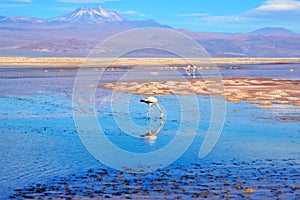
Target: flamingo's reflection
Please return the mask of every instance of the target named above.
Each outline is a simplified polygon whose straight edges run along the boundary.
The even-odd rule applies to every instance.
[[[158,120],[154,119],[156,120],[151,120],[151,124],[146,128],[148,128],[148,132],[144,134],[141,135],[141,137],[147,139],[147,142],[150,142],[148,143],[153,144],[157,138],[157,137],[165,122],[163,118],[160,118],[158,124]]]

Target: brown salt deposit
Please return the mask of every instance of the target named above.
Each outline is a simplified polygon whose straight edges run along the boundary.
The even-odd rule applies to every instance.
[[[231,102],[238,102],[246,100],[253,104],[257,104],[261,106],[269,106],[273,104],[290,104],[296,106],[300,106],[300,92],[299,90],[300,80],[284,80],[261,78],[227,78],[220,81],[214,80],[205,81],[200,79],[187,81],[178,81],[174,80],[164,81],[140,82],[128,82],[108,83],[98,87],[108,88],[119,91],[134,94],[153,95],[157,96],[174,94],[179,95],[193,95],[197,94],[206,95],[213,95],[222,97]]]
[[[288,101],[277,101],[273,103],[276,104],[287,105],[291,103]]]
[[[268,101],[254,101],[249,103],[253,104],[257,104],[261,106],[271,106],[272,104],[272,102]]]
[[[296,106],[300,106],[300,101],[298,102],[294,102],[293,105]]]

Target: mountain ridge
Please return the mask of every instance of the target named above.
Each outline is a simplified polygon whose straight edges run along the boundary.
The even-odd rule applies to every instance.
[[[265,28],[261,28],[251,32],[248,34],[252,34],[269,35],[287,35],[294,36],[298,35],[298,34],[288,29],[280,27],[263,27]]]
[[[156,27],[173,29],[170,26],[161,24],[151,19],[147,20],[129,20],[123,17],[116,12],[108,10],[100,6],[92,8],[81,7],[68,14],[46,19],[32,18],[28,18],[20,16],[16,17],[10,17],[0,16],[0,55],[31,55],[35,53],[47,53],[47,55],[73,55],[73,54],[85,56],[98,44],[115,34],[135,28]],[[249,33],[231,33],[209,32],[193,32],[183,29],[174,29],[191,37],[205,48],[211,56],[216,57],[300,57],[300,35],[281,27],[266,27]]]

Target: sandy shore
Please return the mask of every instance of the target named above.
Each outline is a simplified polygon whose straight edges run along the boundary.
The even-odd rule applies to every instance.
[[[173,94],[180,95],[190,95],[194,94],[209,95],[213,94],[224,98],[230,102],[248,101],[252,104],[257,104],[263,106],[269,106],[273,104],[290,104],[296,106],[300,106],[300,80],[285,80],[261,78],[225,78],[220,82],[199,80],[181,81],[174,81],[172,80],[168,81],[146,82],[127,82],[109,83],[99,87],[109,88],[115,90],[133,94],[154,95],[156,96]]]
[[[0,66],[74,66],[81,66],[84,61],[86,66],[106,66],[111,64],[112,60],[108,58],[89,58],[87,61],[86,58],[57,57],[4,57],[0,57]],[[239,64],[275,64],[296,63],[300,63],[300,58],[211,58],[204,58],[200,59],[188,59],[195,64],[228,64],[232,65]],[[142,65],[177,65],[185,65],[189,64],[186,60],[178,58],[120,58],[113,62],[112,66],[119,66]]]

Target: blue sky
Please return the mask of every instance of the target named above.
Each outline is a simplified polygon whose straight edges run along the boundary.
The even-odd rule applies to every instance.
[[[142,20],[143,19],[153,19],[162,24],[167,24],[175,28],[184,28],[192,31],[219,32],[249,32],[264,27],[283,27],[294,31],[300,33],[300,0],[250,0],[246,1],[238,0],[185,0],[187,1],[178,0],[89,0],[0,0],[0,15],[5,16],[19,16],[45,18],[53,17],[71,12],[81,6],[94,7],[101,5],[106,8],[117,12],[128,19]]]

